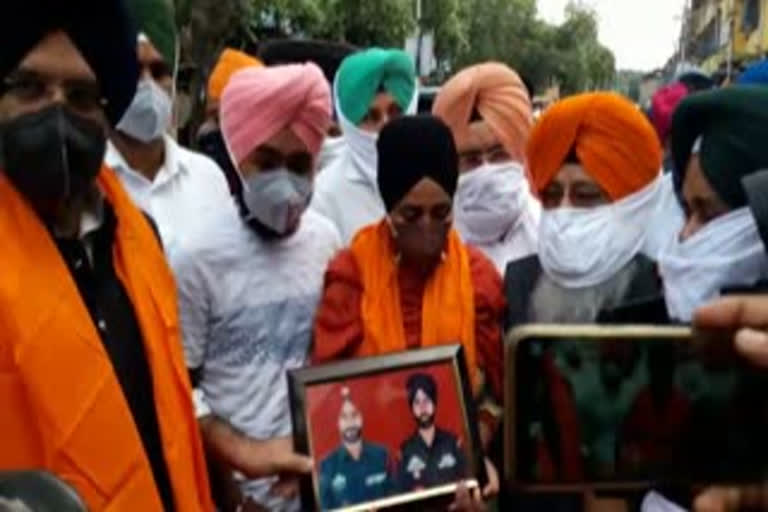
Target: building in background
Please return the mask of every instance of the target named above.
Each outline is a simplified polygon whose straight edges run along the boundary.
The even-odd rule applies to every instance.
[[[682,63],[691,63],[710,73],[719,73],[731,78],[751,62],[764,57],[768,54],[768,0],[690,0],[687,6],[683,17],[680,48],[673,59],[676,68]]]
[[[658,69],[645,74],[640,78],[637,102],[641,107],[645,108],[649,107],[653,94],[665,83],[663,71]]]

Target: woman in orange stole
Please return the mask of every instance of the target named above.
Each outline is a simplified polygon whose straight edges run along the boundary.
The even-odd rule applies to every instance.
[[[492,263],[479,251],[465,245],[452,227],[454,197],[458,180],[457,152],[450,130],[443,122],[431,116],[400,118],[385,127],[378,140],[378,187],[388,214],[382,221],[358,231],[350,246],[332,261],[326,275],[323,297],[317,315],[312,359],[314,363],[376,355],[458,342],[462,343],[478,405],[481,438],[486,445],[496,430],[500,416],[503,362],[501,345],[504,304],[501,278]]]

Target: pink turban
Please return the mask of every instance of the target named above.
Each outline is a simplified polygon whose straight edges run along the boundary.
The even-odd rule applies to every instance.
[[[683,83],[677,82],[668,85],[660,89],[653,95],[652,100],[651,120],[662,144],[664,144],[670,132],[672,117],[678,105],[689,93],[688,89]]]
[[[242,163],[254,150],[285,128],[290,129],[307,147],[314,156],[319,152],[331,119],[331,101],[330,88],[320,68],[311,63],[280,66],[244,69],[233,76],[223,92],[220,105],[220,123],[223,136],[236,164]]]

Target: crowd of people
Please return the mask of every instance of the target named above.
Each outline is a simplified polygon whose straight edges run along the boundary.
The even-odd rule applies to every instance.
[[[398,49],[279,43],[258,57],[227,48],[210,74],[205,121],[197,135],[200,153],[184,147],[173,138],[178,43],[169,6],[161,17],[119,0],[8,1],[0,26],[0,236],[6,240],[0,275],[0,469],[46,469],[72,486],[92,510],[301,510],[294,477],[312,472],[316,461],[293,451],[286,372],[304,366],[460,342],[466,354],[489,481],[478,493],[459,489],[454,509],[481,510],[504,489],[500,479],[504,332],[527,323],[692,323],[704,327],[739,329],[734,342],[754,362],[768,367],[768,298],[759,295],[768,276],[768,258],[761,234],[765,210],[762,194],[746,184],[768,165],[768,80],[748,70],[742,83],[704,90],[681,78],[659,90],[648,113],[616,92],[591,92],[564,98],[534,119],[530,92],[517,72],[502,63],[481,63],[458,72],[441,87],[430,113],[417,114],[419,84],[411,56]],[[768,506],[765,491],[758,489],[708,489],[695,500],[699,511]],[[595,504],[549,497],[517,504],[522,510],[580,510]]]

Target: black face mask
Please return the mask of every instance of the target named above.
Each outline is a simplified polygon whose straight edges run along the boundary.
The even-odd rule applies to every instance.
[[[0,125],[0,164],[8,178],[20,193],[25,196],[38,211],[45,213],[65,201],[84,196],[90,189],[102,165],[106,147],[106,136],[101,125],[70,112],[63,106],[56,105],[35,113],[23,115]]]

